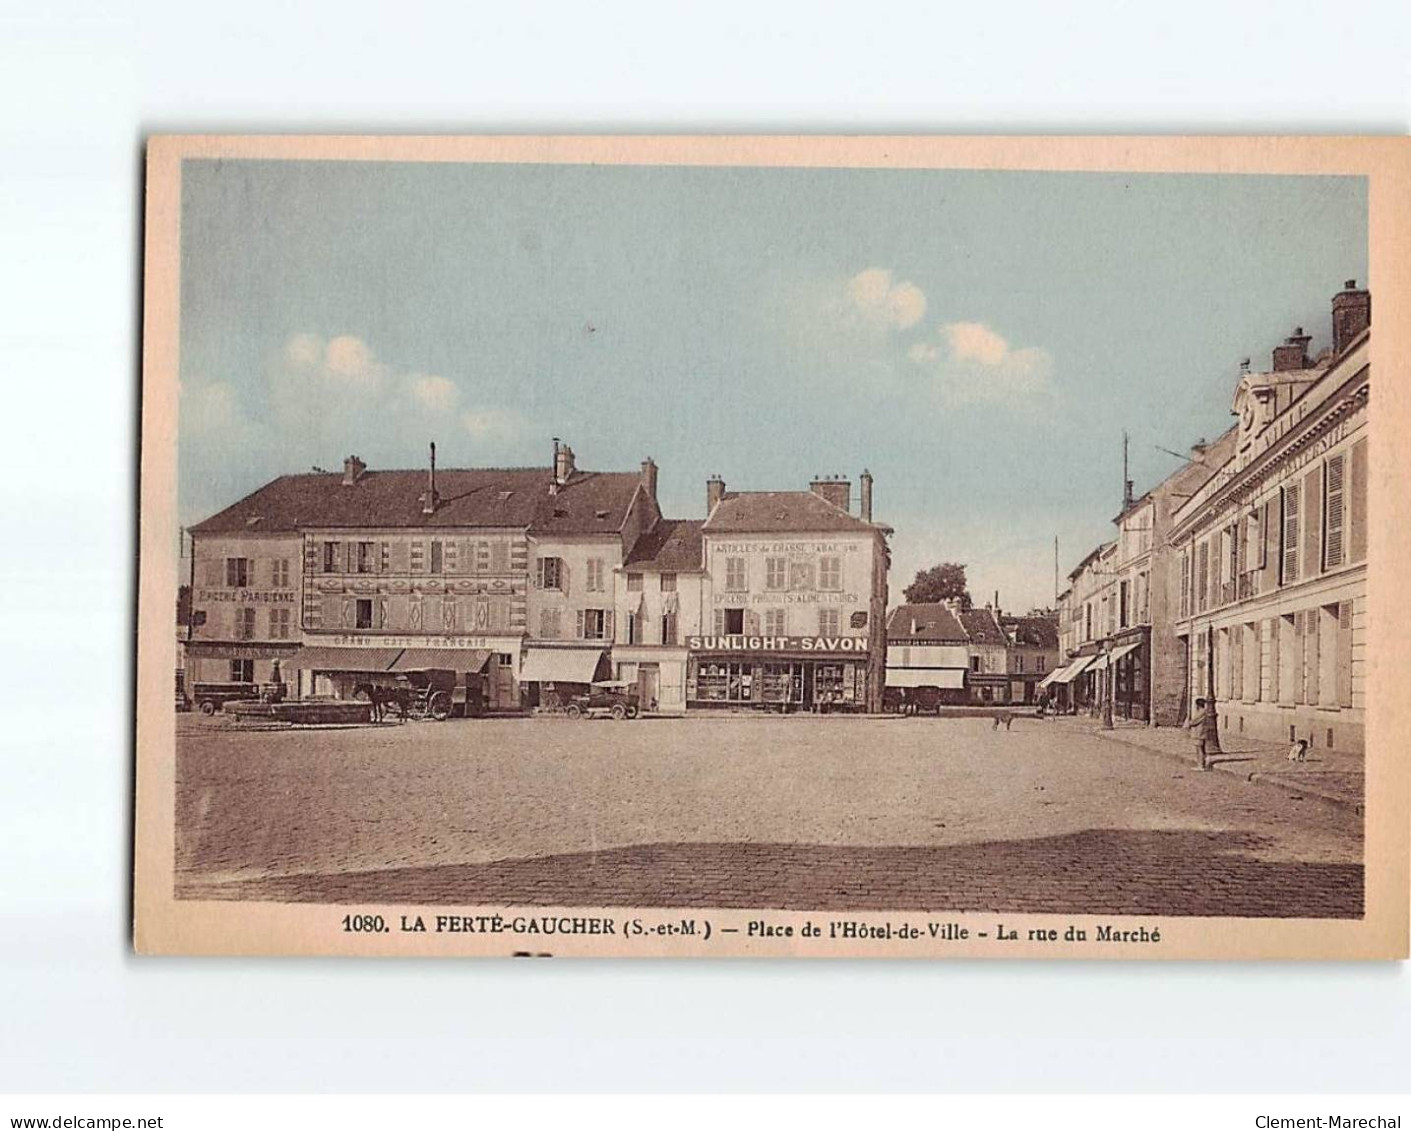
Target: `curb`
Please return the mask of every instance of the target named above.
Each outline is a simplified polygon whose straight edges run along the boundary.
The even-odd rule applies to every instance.
[[[1244,772],[1233,767],[1227,768],[1218,762],[1211,767],[1211,772],[1220,772],[1247,782],[1277,789],[1287,794],[1310,798],[1318,802],[1364,815],[1365,801],[1351,798],[1316,786],[1288,781],[1278,774],[1267,771]],[[1097,737],[1129,747],[1142,750],[1177,763],[1195,772],[1194,758],[1138,742],[1099,728],[1092,731]]]

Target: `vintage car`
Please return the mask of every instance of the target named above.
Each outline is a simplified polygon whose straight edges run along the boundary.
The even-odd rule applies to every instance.
[[[263,684],[232,682],[223,683],[207,682],[198,682],[192,685],[191,699],[202,714],[209,716],[221,711],[226,703],[239,702],[279,702],[286,696],[284,684]]]
[[[625,681],[598,681],[590,684],[587,691],[571,697],[566,704],[565,711],[570,718],[583,718],[597,716],[607,716],[617,720],[636,718],[640,712],[639,698],[636,685]]]

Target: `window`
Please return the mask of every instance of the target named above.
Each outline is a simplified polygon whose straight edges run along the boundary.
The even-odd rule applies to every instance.
[[[1344,523],[1345,455],[1339,454],[1329,458],[1325,464],[1323,538],[1323,568],[1327,569],[1342,565],[1344,558]]]
[[[247,607],[237,610],[237,639],[248,640],[255,638],[256,622],[256,609],[252,607]]]
[[[1130,597],[1130,582],[1123,579],[1120,583],[1120,615],[1119,626],[1124,628],[1129,625]]]
[[[1282,489],[1282,501],[1283,529],[1280,582],[1285,585],[1297,582],[1299,575],[1298,551],[1299,529],[1299,510],[1300,496],[1299,487],[1296,485]]]
[[[626,579],[626,588],[628,592],[641,592],[643,588],[643,575],[640,573],[628,573]]]
[[[1209,599],[1209,540],[1201,542],[1198,551],[1197,577],[1196,581],[1198,610],[1203,611],[1207,608]]]
[[[778,591],[786,589],[787,581],[787,559],[780,557],[767,557],[766,562],[766,589]]]
[[[818,624],[820,636],[837,636],[840,631],[840,610],[836,608],[821,608],[819,612]]]
[[[250,659],[236,659],[230,661],[230,681],[238,683],[254,683],[254,661]]]
[[[430,544],[430,574],[437,575],[444,573],[444,550],[442,540],[432,540]]]
[[[355,627],[359,629],[370,629],[373,625],[373,603],[371,599],[357,599],[355,613]]]
[[[357,554],[356,571],[361,574],[374,572],[375,552],[375,542],[358,542],[357,547]]]
[[[766,635],[777,636],[786,635],[786,610],[782,608],[766,609],[764,613],[764,631]]]
[[[696,694],[698,699],[710,701],[749,702],[753,697],[753,667],[750,663],[726,662],[702,662],[698,667],[696,681]]]
[[[561,559],[554,557],[541,557],[536,560],[536,586],[541,589],[563,590],[563,564]]]
[[[677,591],[677,574],[673,572],[663,572],[660,576],[660,592],[673,592]]]
[[[583,610],[581,614],[582,632],[582,638],[600,640],[606,638],[607,628],[607,612],[602,609],[592,608]]]
[[[719,610],[721,617],[722,630],[724,634],[731,635],[743,634],[745,630],[744,623],[744,610],[740,608]]]
[[[726,568],[726,590],[736,592],[747,590],[747,579],[745,559],[738,557],[728,557],[725,564]]]
[[[820,558],[818,579],[819,589],[826,591],[837,591],[842,588],[841,577],[841,559],[836,556],[824,556]]]
[[[643,633],[643,615],[636,611],[629,611],[627,622],[627,644],[644,644]]]
[[[273,588],[288,588],[290,583],[290,564],[289,559],[273,559],[271,563],[271,584]]]
[[[972,655],[970,658],[970,670],[975,673],[981,673],[981,657],[978,655]]]
[[[335,541],[324,541],[323,546],[323,573],[335,573],[340,571],[340,544]]]
[[[589,558],[587,562],[586,589],[591,592],[604,592],[604,563],[602,558]]]
[[[246,588],[249,584],[250,560],[242,557],[226,558],[226,586],[232,588]]]
[[[1022,674],[1025,669],[1025,657],[1021,654],[1015,655],[1015,672]]]
[[[1180,560],[1180,617],[1184,619],[1190,615],[1191,609],[1191,562],[1189,552],[1183,551]]]
[[[269,610],[269,639],[288,639],[290,635],[291,617],[291,610],[284,608]]]
[[[661,643],[665,645],[673,645],[678,643],[677,613],[669,612],[663,615],[661,619]]]

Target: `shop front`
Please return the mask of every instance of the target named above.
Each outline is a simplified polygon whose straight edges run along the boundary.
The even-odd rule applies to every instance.
[[[189,699],[196,684],[248,684],[254,686],[283,686],[287,692],[294,677],[289,661],[300,650],[297,642],[258,642],[246,643],[190,640],[184,644],[183,689]]]
[[[610,666],[603,648],[534,643],[528,646],[522,662],[520,680],[523,690],[523,704],[526,708],[547,712],[563,710],[570,698],[585,693],[591,683],[609,678]]]
[[[868,696],[868,639],[864,637],[801,637],[728,635],[688,637],[687,706],[693,709],[748,709],[781,711],[851,712],[865,710]]]

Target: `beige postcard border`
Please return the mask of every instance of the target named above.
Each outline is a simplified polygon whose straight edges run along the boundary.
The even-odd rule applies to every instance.
[[[1406,365],[1411,339],[1411,139],[1304,137],[468,136],[454,137],[162,136],[148,140],[144,283],[134,908],[134,945],[143,954],[438,956],[552,953],[557,956],[1075,957],[1090,958],[1406,958],[1408,954],[1408,833],[1411,829],[1411,692],[1411,612],[1396,592],[1397,564],[1411,561],[1410,453],[1396,441],[1402,425],[1411,424],[1411,396]],[[178,901],[173,897],[175,731],[170,681],[176,662],[171,616],[176,590],[176,503],[179,306],[180,177],[184,157],[378,161],[642,164],[1358,175],[1369,178],[1370,287],[1375,303],[1376,411],[1371,415],[1371,511],[1377,518],[1370,542],[1366,819],[1366,917],[1357,921],[1227,919],[1133,916],[800,912],[687,909],[572,909],[572,915],[612,918],[618,931],[635,918],[645,927],[692,920],[695,936],[402,932],[399,917],[421,915],[430,926],[436,915],[537,918],[555,913],[545,908],[358,907],[385,916],[394,929],[384,934],[344,933],[340,921],[352,908],[328,905]],[[945,924],[952,939],[828,939],[834,921],[899,926]],[[1157,929],[1157,942],[1095,942],[1102,924],[1121,930]],[[751,938],[747,924],[758,920],[795,931],[792,937]],[[1018,941],[1000,943],[993,934],[999,923],[1019,931]],[[1085,943],[1063,940],[1069,926],[1088,931]],[[1055,941],[1027,941],[1031,930],[1059,932]],[[823,938],[800,937],[806,923],[822,929]]]

